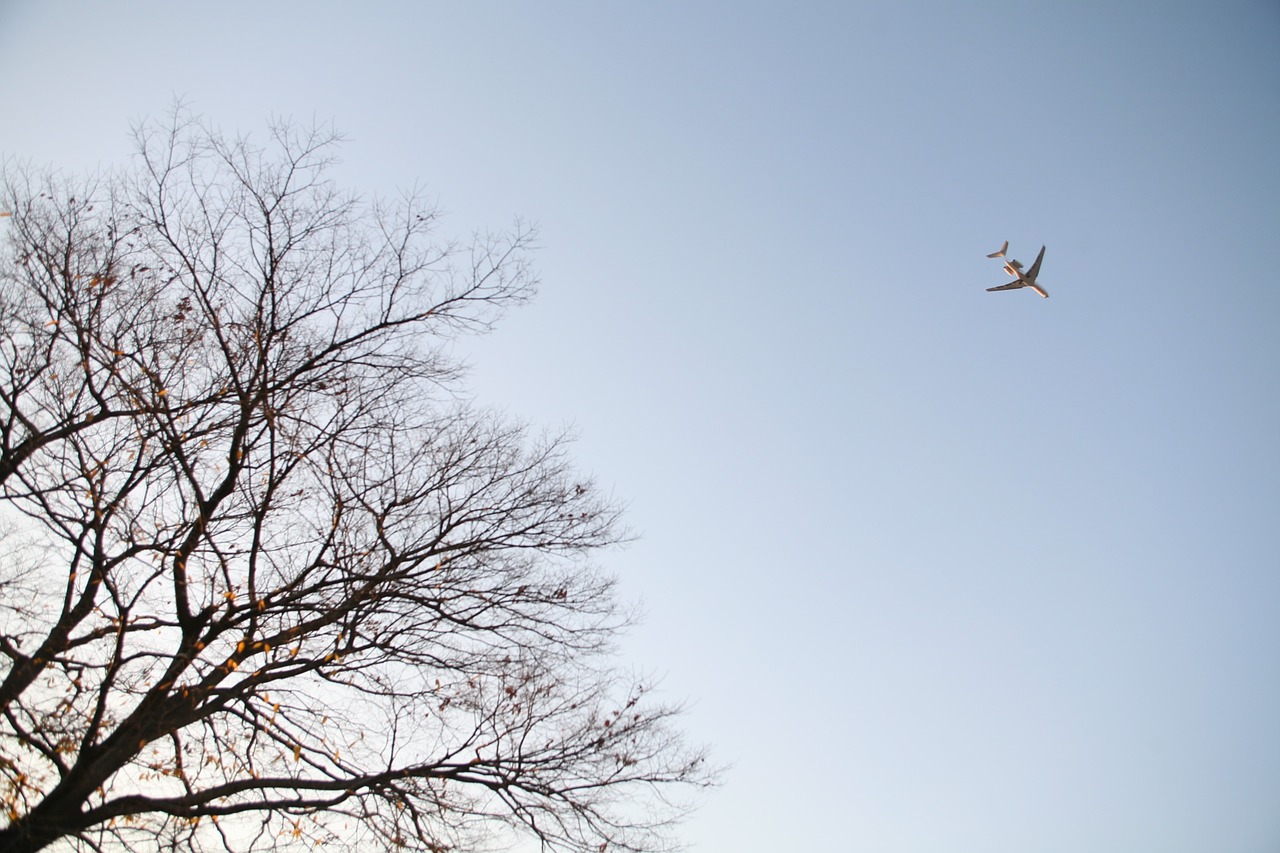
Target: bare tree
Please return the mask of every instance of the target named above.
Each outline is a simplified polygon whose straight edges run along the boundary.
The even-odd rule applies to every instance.
[[[462,401],[448,343],[460,333],[480,331],[532,292],[528,229],[443,246],[432,234],[437,217],[415,197],[372,205],[337,190],[328,176],[336,137],[277,126],[266,149],[228,138],[177,112],[171,125],[141,127],[136,167],[81,181],[10,164],[0,190],[6,244],[0,266],[0,787],[9,825],[0,831],[0,849],[257,849],[292,845],[442,851],[531,838],[545,850],[649,850],[671,845],[670,826],[685,804],[668,796],[710,782],[712,775],[670,724],[675,709],[651,701],[646,683],[620,674],[610,655],[628,616],[589,557],[623,537],[617,508],[567,463],[564,436],[539,436]]]

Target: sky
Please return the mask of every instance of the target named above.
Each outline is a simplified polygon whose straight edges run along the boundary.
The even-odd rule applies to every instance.
[[[534,424],[575,429],[577,461],[625,505],[638,540],[603,559],[646,618],[624,641],[622,666],[661,675],[664,698],[687,703],[686,730],[730,769],[681,832],[691,851],[843,850],[874,853],[1076,851],[1274,853],[1280,845],[1280,29],[1275,0],[1203,2],[501,2],[46,3],[0,0],[0,152],[76,171],[126,162],[132,122],[163,115],[176,97],[220,128],[263,137],[271,116],[334,122],[347,136],[337,178],[368,195],[425,186],[459,235],[527,219],[540,227],[540,296],[466,349],[475,398]],[[1041,281],[1052,296],[984,290],[1007,279],[988,254],[1005,241],[1027,263],[1046,244]]]

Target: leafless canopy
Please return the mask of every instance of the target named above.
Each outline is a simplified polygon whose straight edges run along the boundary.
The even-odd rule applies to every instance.
[[[541,437],[458,400],[456,367],[444,348],[455,335],[482,330],[531,292],[527,229],[446,246],[433,236],[436,216],[415,197],[371,205],[336,189],[328,176],[336,137],[277,126],[264,149],[177,114],[171,123],[139,129],[136,167],[82,181],[10,164],[0,194],[0,526],[0,793],[8,819],[0,849],[246,850],[289,846],[444,851],[530,839],[544,850],[648,850],[670,845],[669,826],[682,807],[667,796],[711,777],[670,726],[673,709],[652,703],[645,684],[618,674],[609,653],[627,615],[588,557],[622,537],[617,509],[568,466],[562,436]]]

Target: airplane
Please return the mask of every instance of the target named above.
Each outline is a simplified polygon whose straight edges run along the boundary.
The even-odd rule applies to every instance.
[[[1019,261],[1012,259],[1007,260],[1004,265],[1004,271],[1016,279],[1012,282],[999,286],[987,288],[988,292],[1030,288],[1043,297],[1048,298],[1049,294],[1036,281],[1046,248],[1043,245],[1035,261],[1029,269],[1024,271],[1022,265]],[[988,258],[1004,258],[1009,245],[1006,240],[997,252],[987,255]]]

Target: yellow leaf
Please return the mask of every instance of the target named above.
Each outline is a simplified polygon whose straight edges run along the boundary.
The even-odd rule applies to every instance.
[[[296,761],[300,760],[300,756],[302,749],[300,745],[295,744],[293,750],[293,754]]]

